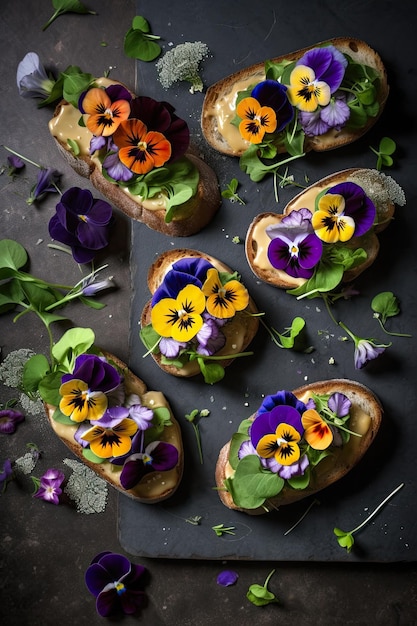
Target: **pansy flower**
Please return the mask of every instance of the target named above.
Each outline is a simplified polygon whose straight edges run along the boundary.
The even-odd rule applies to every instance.
[[[7,434],[13,434],[16,430],[18,424],[24,421],[25,417],[22,413],[14,409],[8,408],[0,410],[0,433]]]
[[[311,222],[312,213],[307,209],[303,208],[293,211],[283,218],[279,224],[267,227],[266,232],[271,239],[267,252],[268,260],[274,268],[281,270],[296,278],[310,278],[322,255],[322,243],[314,232]]]
[[[34,497],[45,500],[47,502],[57,505],[59,504],[59,497],[62,493],[61,486],[65,478],[64,473],[54,468],[49,468],[39,480],[39,485]]]
[[[368,231],[372,226],[375,220],[376,212],[375,206],[359,185],[351,182],[343,182],[329,189],[318,201],[318,210],[312,214],[312,225],[317,236],[327,243],[346,242],[354,236],[359,237]]]
[[[85,582],[89,591],[96,599],[96,610],[102,618],[120,613],[130,615],[135,613],[146,603],[146,595],[143,590],[145,569],[142,565],[132,563],[123,555],[106,551],[95,556],[85,574]]]
[[[38,54],[34,52],[28,52],[18,65],[17,69],[16,78],[19,94],[23,97],[29,97],[47,99],[50,95],[56,82],[47,73],[39,58]]]
[[[292,406],[286,405],[278,405],[273,408],[271,412],[258,414],[251,426],[250,433],[251,441],[259,456],[266,458],[273,458],[282,465],[290,465],[299,460],[301,453],[299,444],[304,432],[300,412]]]
[[[205,313],[203,316],[204,320],[202,327],[196,336],[197,342],[198,342],[197,349],[198,353],[206,356],[210,356],[216,353],[223,348],[226,342],[226,338],[224,334],[221,330],[221,327],[215,319]]]
[[[288,97],[292,105],[303,111],[312,112],[319,106],[325,106],[329,104],[331,96],[339,87],[343,79],[347,62],[343,55],[333,46],[311,49],[303,55],[297,62],[290,76],[290,85],[288,89]]]
[[[131,448],[132,441],[131,437],[137,432],[138,426],[134,419],[129,417],[129,409],[121,406],[110,407],[99,420],[91,420],[92,427],[81,436],[85,441],[89,442],[91,451],[98,457],[106,459],[123,455],[129,452]]]
[[[86,420],[97,420],[104,414],[108,405],[108,399],[106,394],[117,388],[121,382],[121,378],[116,369],[105,360],[95,355],[84,354],[77,357],[73,373],[63,375],[59,392],[62,397],[59,407],[62,412],[75,422],[82,422]]]
[[[152,298],[152,306],[163,298],[176,298],[179,292],[188,284],[193,284],[201,288],[206,278],[208,270],[214,266],[203,258],[199,257],[183,258],[173,264],[171,269],[167,272],[161,285],[155,291]]]
[[[203,285],[202,290],[207,297],[206,306],[207,312],[217,318],[226,319],[233,317],[237,311],[241,311],[245,309],[249,302],[249,295],[247,290],[241,282],[236,279],[228,280],[224,285],[220,279],[219,272],[214,268],[208,270],[206,280]]]
[[[256,98],[251,96],[241,100],[236,107],[236,113],[242,120],[239,125],[239,130],[242,137],[246,140],[253,144],[257,144],[261,143],[266,133],[273,133],[277,127],[277,120],[275,112],[270,106],[262,106]]]
[[[200,288],[192,284],[188,284],[181,290],[176,298],[163,298],[152,307],[151,314],[151,322],[154,329],[158,334],[164,337],[171,337],[178,341],[189,341],[198,333],[203,324],[202,314],[205,308],[206,300],[204,293]]]
[[[111,99],[112,91],[110,87],[105,89],[94,87],[87,91],[80,101],[80,110],[88,115],[86,122],[87,127],[93,135],[101,135],[105,137],[113,134],[121,122],[129,117],[130,112],[129,93],[124,89],[129,99]],[[119,94],[118,89],[116,94],[116,98]]]
[[[160,472],[167,471],[175,467],[178,462],[178,451],[176,447],[170,443],[159,441],[154,441],[145,447],[144,452],[137,452],[127,457],[124,463],[120,476],[120,483],[124,489],[130,489],[140,482],[145,475],[152,472]]]
[[[294,110],[287,96],[287,86],[275,80],[266,79],[257,84],[252,90],[251,95],[254,98],[263,106],[269,107],[273,109],[275,113],[277,123],[274,132],[278,133],[291,122],[294,116]]]
[[[350,110],[346,101],[346,97],[342,92],[337,92],[331,99],[327,106],[318,108],[314,111],[300,111],[298,118],[304,132],[308,136],[318,136],[326,133],[331,129],[340,130],[347,122],[350,116]]]
[[[114,142],[119,149],[119,158],[121,162],[133,172],[137,174],[145,174],[155,168],[160,167],[166,163],[171,157],[171,144],[162,133],[151,130],[140,120],[136,119],[129,119],[120,123],[113,136]]]
[[[56,213],[49,222],[49,233],[52,238],[71,247],[73,258],[78,263],[88,263],[93,260],[97,252],[108,245],[110,233],[110,226],[113,214],[111,205],[106,201],[94,198],[89,190],[71,186],[62,196],[56,207]]]
[[[304,438],[311,447],[316,450],[325,450],[333,443],[333,433],[331,428],[315,409],[309,409],[302,414],[302,423],[305,430],[304,434]]]

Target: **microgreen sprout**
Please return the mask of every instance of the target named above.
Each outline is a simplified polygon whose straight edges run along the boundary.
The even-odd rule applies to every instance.
[[[238,180],[235,178],[233,178],[227,186],[225,190],[223,190],[221,194],[223,198],[229,199],[232,203],[236,202],[242,205],[245,205],[245,201],[237,194],[237,191],[239,184]]]
[[[292,532],[304,519],[308,514],[314,505],[318,505],[321,503],[316,499],[314,499],[307,508],[303,514],[292,527],[289,528],[284,534],[284,536],[286,536]]]
[[[152,61],[158,57],[161,52],[161,48],[157,41],[160,37],[152,34],[148,21],[143,16],[135,16],[132,22],[132,26],[126,34],[124,40],[124,52],[127,57],[133,58],[147,62]]]
[[[224,524],[219,524],[214,526],[213,525],[212,529],[218,537],[220,537],[224,534],[236,535],[234,534],[235,527],[231,526],[232,527],[225,527]]]
[[[271,603],[278,603],[279,601],[272,592],[270,592],[267,588],[269,581],[275,572],[274,568],[269,574],[266,579],[263,585],[256,584],[252,584],[249,588],[246,596],[249,601],[256,606],[264,606]]]
[[[207,417],[210,413],[209,409],[204,409],[200,411],[198,409],[194,409],[190,414],[186,414],[185,417],[191,424],[193,427],[196,439],[198,451],[199,455],[200,463],[203,464],[203,456],[201,438],[200,430],[199,429],[198,418]]]
[[[71,12],[71,13],[86,14],[96,15],[97,13],[87,8],[78,0],[52,0],[52,4],[55,10],[53,14],[43,27],[41,31],[44,31],[54,22],[56,18],[63,14]]]
[[[407,337],[411,337],[410,334],[390,332],[385,328],[385,324],[388,318],[396,316],[400,313],[400,306],[397,297],[392,292],[389,291],[385,292],[381,292],[371,300],[371,307],[374,312],[374,317],[379,323],[383,331],[387,334],[392,336]]]
[[[305,320],[300,317],[295,317],[292,322],[290,327],[285,329],[284,333],[280,333],[273,327],[269,328],[260,316],[259,320],[269,334],[273,342],[279,347],[285,349],[290,349],[294,348],[296,340],[299,337],[305,326]]]
[[[352,530],[347,532],[335,527],[333,531],[337,538],[337,540],[340,546],[346,549],[348,553],[350,553],[354,544],[354,540],[353,535],[365,526],[385,505],[404,485],[404,483],[402,483],[388,495],[374,510],[362,523]]]
[[[239,236],[235,236],[232,238],[232,242],[235,244],[239,244],[243,242],[242,241]]]
[[[186,522],[191,524],[192,525],[200,525],[202,517],[197,515],[196,516],[192,516],[188,518],[184,518]]]
[[[396,144],[391,138],[387,137],[383,137],[379,143],[379,147],[380,148],[376,149],[371,146],[368,146],[374,154],[377,155],[377,160],[376,169],[380,171],[384,167],[391,167],[393,164],[393,160],[392,156],[396,150]]]

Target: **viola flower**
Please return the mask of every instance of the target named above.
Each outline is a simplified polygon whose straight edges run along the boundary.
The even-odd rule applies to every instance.
[[[144,452],[138,452],[129,456],[124,463],[120,478],[120,483],[124,489],[132,489],[147,474],[153,472],[160,472],[167,471],[175,467],[178,462],[178,449],[173,445],[165,442],[157,441],[153,441],[145,448]]]
[[[202,314],[205,308],[206,303],[206,299],[202,290],[193,284],[188,284],[179,293],[177,298],[164,298],[158,302],[152,307],[151,314],[151,322],[154,329],[157,333],[163,337],[171,337],[178,341],[189,341],[198,333],[203,324]]]
[[[334,392],[330,397],[327,404],[330,410],[338,417],[345,417],[349,414],[352,404],[349,398],[345,395],[339,392]]]
[[[177,341],[169,337],[162,337],[159,342],[158,346],[160,353],[168,358],[175,359],[180,353],[187,345],[187,342],[183,342]]]
[[[268,247],[267,254],[269,261],[274,268],[281,270],[296,278],[310,278],[322,255],[322,242],[315,234],[311,222],[312,213],[307,209],[304,208],[292,211],[282,219],[280,223],[266,228],[267,235],[272,239]]]
[[[152,426],[152,420],[154,416],[153,410],[147,407],[142,405],[140,399],[136,394],[133,394],[126,399],[125,405],[129,410],[129,417],[133,419],[141,431],[146,430]]]
[[[262,413],[257,416],[251,426],[250,435],[252,444],[255,448],[259,456],[266,458],[273,458],[282,465],[290,465],[300,459],[301,452],[298,444],[302,437],[304,430],[302,425],[300,412],[292,406],[284,405],[275,406],[269,413]]]
[[[161,285],[156,290],[152,298],[152,307],[160,300],[164,298],[176,298],[181,290],[188,284],[193,284],[201,288],[206,278],[208,270],[213,267],[210,263],[203,258],[195,257],[181,259],[174,263],[171,270],[166,274]]]
[[[368,231],[374,223],[376,215],[376,209],[374,204],[367,196],[362,188],[355,183],[345,182],[331,188],[318,200],[318,210],[312,214],[312,225],[317,236],[322,240],[328,243],[345,242],[349,240],[354,236],[359,237]]]
[[[308,136],[318,136],[326,133],[331,129],[340,130],[347,122],[350,116],[350,109],[346,102],[346,98],[344,94],[340,95],[336,94],[331,99],[327,106],[317,108],[314,112],[300,111],[298,118],[305,134]]]
[[[347,60],[333,45],[309,50],[298,60],[290,76],[290,85],[288,89],[288,97],[292,105],[302,111],[313,112],[319,106],[325,106],[329,104],[331,96],[340,86],[344,76]]]
[[[9,166],[8,169],[8,175],[12,177],[25,167],[25,164],[21,158],[16,155],[9,155],[7,158]]]
[[[54,468],[49,468],[40,479],[38,488],[34,496],[34,497],[45,500],[47,502],[57,505],[59,504],[59,497],[62,493],[61,485],[65,478],[64,473]]]
[[[117,146],[111,140],[109,147],[109,151],[103,161],[103,167],[106,171],[109,176],[118,182],[127,182],[132,178],[134,174],[120,160]],[[92,141],[90,144],[90,151],[92,148]]]
[[[2,470],[0,472],[0,495],[5,492],[8,483],[13,477],[13,473],[12,464],[10,459],[5,459]]]
[[[348,334],[354,342],[355,346],[354,355],[354,359],[355,369],[361,369],[367,365],[372,360],[373,360],[383,353],[386,349],[392,345],[391,343],[387,344],[382,344],[378,343],[373,339],[369,339],[361,338],[355,335],[340,321],[339,324]]]
[[[154,131],[148,131],[147,127],[141,120],[135,119],[129,119],[120,123],[113,136],[114,142],[119,149],[118,155],[121,162],[133,172],[138,175],[149,173],[152,169],[160,167],[166,163],[171,157],[171,144],[162,133]]]
[[[197,349],[198,353],[206,356],[210,356],[216,353],[223,348],[226,342],[226,337],[222,332],[217,322],[211,317],[204,314],[203,316],[205,320],[202,327],[196,336],[198,344]]]
[[[262,106],[271,107],[274,111],[276,116],[277,124],[274,132],[278,133],[291,122],[294,116],[294,110],[287,96],[287,86],[275,80],[271,80],[267,79],[257,84],[251,92],[251,96],[257,100]]]
[[[37,177],[37,183],[32,187],[29,198],[25,201],[31,206],[34,202],[42,200],[48,193],[55,193],[59,191],[57,184],[59,181],[61,174],[52,168],[40,168]]]
[[[82,422],[86,420],[99,419],[107,409],[108,403],[107,394],[115,390],[121,384],[121,378],[117,370],[104,359],[92,354],[85,354],[77,357],[73,373],[63,375],[61,380],[62,384],[59,391],[62,398],[59,406],[62,412],[76,422]]]
[[[56,213],[49,222],[49,233],[52,238],[71,247],[73,258],[78,263],[88,263],[93,260],[97,252],[108,245],[112,215],[112,206],[104,200],[94,198],[89,190],[72,187],[64,193],[56,207]]]
[[[219,573],[216,579],[217,584],[221,586],[229,586],[234,585],[237,581],[239,577],[238,573],[232,570],[223,570],[223,571]]]
[[[243,284],[236,279],[229,280],[224,285],[220,279],[219,272],[214,268],[208,270],[206,280],[203,285],[202,290],[207,298],[206,304],[207,312],[214,317],[222,319],[228,319],[233,317],[238,311],[242,311],[248,306],[249,300],[249,293]]]
[[[131,563],[125,556],[107,551],[95,556],[85,574],[85,582],[89,591],[96,599],[96,610],[100,616],[105,617],[119,613],[130,615],[135,613],[146,603],[146,595],[143,590],[144,582],[145,568],[141,565]]]
[[[93,135],[101,135],[105,137],[113,134],[118,127],[120,123],[128,118],[130,113],[130,103],[128,99],[120,99],[114,100],[110,97],[112,92],[110,88],[103,89],[98,87],[93,87],[86,92],[80,103],[80,110],[88,115],[86,122],[87,127]],[[123,90],[128,94],[127,90]]]
[[[333,443],[333,433],[330,427],[317,411],[313,409],[307,409],[302,416],[302,423],[305,430],[304,434],[304,438],[311,447],[316,450],[325,450]]]
[[[13,434],[16,430],[18,424],[24,421],[25,417],[22,413],[14,409],[7,408],[0,411],[0,433],[7,434]]]
[[[255,97],[248,97],[241,100],[236,107],[236,113],[242,120],[239,125],[239,130],[242,138],[253,144],[257,144],[261,143],[266,133],[273,133],[277,127],[277,120],[275,111],[270,107],[261,105]]]
[[[18,66],[16,78],[19,94],[23,97],[29,97],[45,99],[49,97],[54,86],[55,82],[47,73],[40,61],[39,56],[34,52],[28,52]]]
[[[124,455],[130,451],[132,443],[131,437],[137,432],[138,426],[134,419],[129,418],[129,409],[125,407],[118,406],[109,408],[99,420],[91,420],[92,427],[81,436],[85,441],[89,442],[91,451],[98,457],[107,459]]]

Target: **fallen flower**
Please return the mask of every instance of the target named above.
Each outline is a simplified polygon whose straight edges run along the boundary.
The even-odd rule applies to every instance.
[[[7,408],[0,411],[0,433],[5,434],[13,434],[16,430],[18,424],[24,421],[25,417],[22,413],[14,409]]]
[[[51,93],[55,82],[47,73],[44,67],[41,63],[38,55],[34,52],[28,52],[18,66],[16,78],[19,93],[22,97],[33,98],[40,98],[44,99],[48,98]]]
[[[234,571],[230,570],[225,570],[221,572],[220,572],[217,577],[217,584],[221,585],[222,586],[230,586],[236,583],[239,577],[238,573]]]
[[[376,343],[376,340],[369,338],[370,339],[361,338],[355,335],[340,321],[339,324],[348,334],[355,344],[354,359],[355,369],[361,369],[367,365],[372,360],[376,358],[385,351],[385,349],[391,346],[391,342],[388,344],[382,344]]]
[[[22,159],[19,157],[15,155],[9,155],[7,159],[9,164],[8,171],[8,175],[13,177],[13,176],[21,170],[25,165]]]
[[[3,469],[0,473],[0,494],[5,492],[8,482],[12,479],[13,475],[12,465],[10,459],[6,459],[3,465]]]
[[[59,181],[61,174],[52,168],[41,168],[37,176],[37,183],[32,187],[29,198],[25,201],[30,205],[41,200],[49,193],[54,193],[59,192],[57,185]]]
[[[62,493],[61,485],[65,478],[64,473],[59,470],[50,467],[40,479],[38,479],[32,476],[33,481],[37,487],[37,491],[33,495],[38,498],[57,505],[59,504],[59,497]]]
[[[133,614],[146,603],[146,595],[143,589],[146,569],[141,565],[132,563],[123,555],[106,551],[95,556],[85,574],[85,582],[88,589],[96,599],[96,610],[100,616],[105,617],[116,613]]]

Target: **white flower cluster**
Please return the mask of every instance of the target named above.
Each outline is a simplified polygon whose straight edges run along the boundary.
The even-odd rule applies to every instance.
[[[73,470],[64,489],[64,491],[69,498],[74,501],[78,512],[84,514],[100,513],[104,511],[107,503],[108,488],[106,482],[98,476],[89,468],[77,461],[69,459],[64,459],[63,462]]]
[[[22,387],[23,369],[25,364],[28,359],[36,353],[29,349],[22,348],[11,352],[6,356],[4,360],[0,365],[0,381],[7,386],[18,389]]]
[[[176,82],[186,81],[191,83],[191,93],[198,91],[202,91],[203,85],[199,72],[199,65],[203,59],[207,57],[209,53],[208,45],[200,41],[195,42],[186,42],[176,46],[164,54],[156,63],[156,68],[159,74],[159,81],[164,88],[168,88]]]

